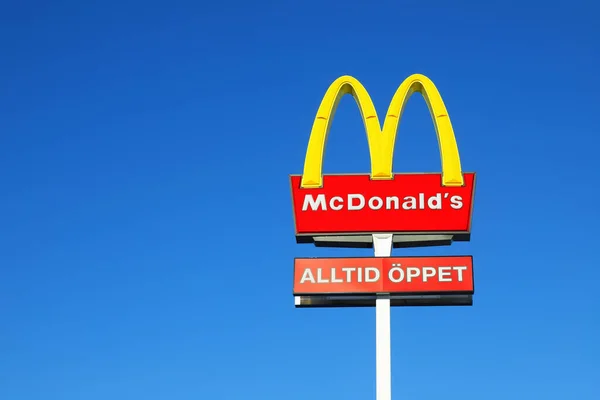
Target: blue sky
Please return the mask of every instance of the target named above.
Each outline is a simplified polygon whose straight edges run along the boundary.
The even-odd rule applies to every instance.
[[[291,284],[294,256],[369,256],[370,250],[320,249],[294,243],[288,173],[301,173],[312,120],[326,87],[338,76],[351,73],[365,85],[382,115],[398,84],[411,73],[426,73],[442,92],[454,126],[464,169],[478,172],[472,241],[445,247],[394,251],[394,255],[473,254],[475,262],[476,293],[473,308],[396,308],[392,310],[392,366],[394,399],[600,399],[600,315],[598,255],[598,94],[600,88],[597,7],[592,1],[548,2],[415,1],[391,2],[278,1],[168,2],[23,1],[3,4],[0,14],[0,199],[0,398],[8,400],[364,399],[375,398],[375,309],[294,309]],[[424,101],[415,95],[408,104],[400,128],[395,157],[395,171],[441,171],[435,135]],[[363,124],[351,98],[344,98],[333,125],[324,166],[326,172],[369,172],[369,160]]]

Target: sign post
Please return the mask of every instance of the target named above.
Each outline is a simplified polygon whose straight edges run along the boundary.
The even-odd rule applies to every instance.
[[[391,320],[390,293],[378,293],[376,300],[376,400],[391,400]],[[392,252],[393,238],[393,234],[373,234],[374,253],[375,257],[390,257]]]
[[[369,94],[359,81],[349,76],[342,76],[332,83],[323,98],[312,126],[302,175],[290,175],[296,243],[312,243],[318,247],[374,248],[374,257],[360,258],[295,258],[294,263],[294,282],[293,291],[296,308],[337,307],[376,307],[376,400],[391,400],[391,332],[390,315],[392,306],[472,306],[474,293],[473,262],[472,256],[392,257],[392,248],[449,245],[454,241],[470,241],[475,185],[475,173],[462,171],[457,143],[447,110],[437,89],[431,80],[421,74],[414,74],[401,83],[392,99],[382,128]],[[436,130],[441,161],[442,173],[392,173],[392,165],[397,128],[407,101],[416,92],[421,93],[427,104]],[[361,113],[367,136],[371,161],[371,174],[323,174],[322,168],[326,142],[332,119],[341,98],[345,93],[353,96]]]

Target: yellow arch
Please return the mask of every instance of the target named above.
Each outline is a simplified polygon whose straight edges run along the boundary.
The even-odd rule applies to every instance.
[[[442,166],[442,185],[447,186],[460,186],[464,184],[458,148],[450,119],[440,93],[430,79],[420,74],[414,74],[403,81],[392,98],[382,129],[372,100],[363,85],[356,79],[350,76],[343,76],[335,80],[328,89],[323,98],[314,121],[307,149],[301,185],[302,188],[314,188],[322,186],[322,168],[325,146],[331,123],[340,100],[346,94],[351,94],[355,100],[361,113],[367,135],[371,161],[371,179],[393,179],[392,167],[394,147],[398,125],[407,101],[414,92],[422,93],[430,112],[436,131]]]

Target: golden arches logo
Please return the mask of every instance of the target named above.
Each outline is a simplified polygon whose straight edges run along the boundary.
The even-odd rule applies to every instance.
[[[346,94],[351,94],[355,100],[361,113],[366,131],[371,161],[371,178],[378,180],[393,179],[392,166],[395,141],[399,122],[406,104],[413,93],[418,92],[422,94],[430,111],[437,135],[442,167],[442,185],[452,187],[463,186],[464,182],[458,149],[453,129],[446,107],[438,90],[430,79],[420,74],[413,74],[403,81],[392,98],[382,129],[373,103],[366,89],[358,80],[350,76],[343,76],[335,80],[330,86],[324,96],[313,124],[308,145],[301,184],[301,188],[318,188],[322,186],[322,166],[325,147],[332,120],[340,100]]]

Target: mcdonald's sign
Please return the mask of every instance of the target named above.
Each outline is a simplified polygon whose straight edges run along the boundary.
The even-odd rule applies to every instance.
[[[453,128],[443,100],[433,82],[424,75],[415,74],[403,81],[393,96],[382,129],[373,103],[364,86],[352,76],[342,76],[332,83],[323,97],[311,131],[302,175],[290,175],[296,238],[296,242],[330,246],[369,247],[373,233],[393,233],[396,246],[416,246],[455,240],[469,241],[475,182],[475,173],[463,172]],[[398,125],[408,99],[415,92],[421,93],[428,105],[437,134],[442,169],[442,173],[392,173],[394,146]],[[324,150],[332,119],[340,100],[346,93],[353,96],[361,113],[366,131],[371,161],[371,174],[339,174],[323,175],[322,170]]]

